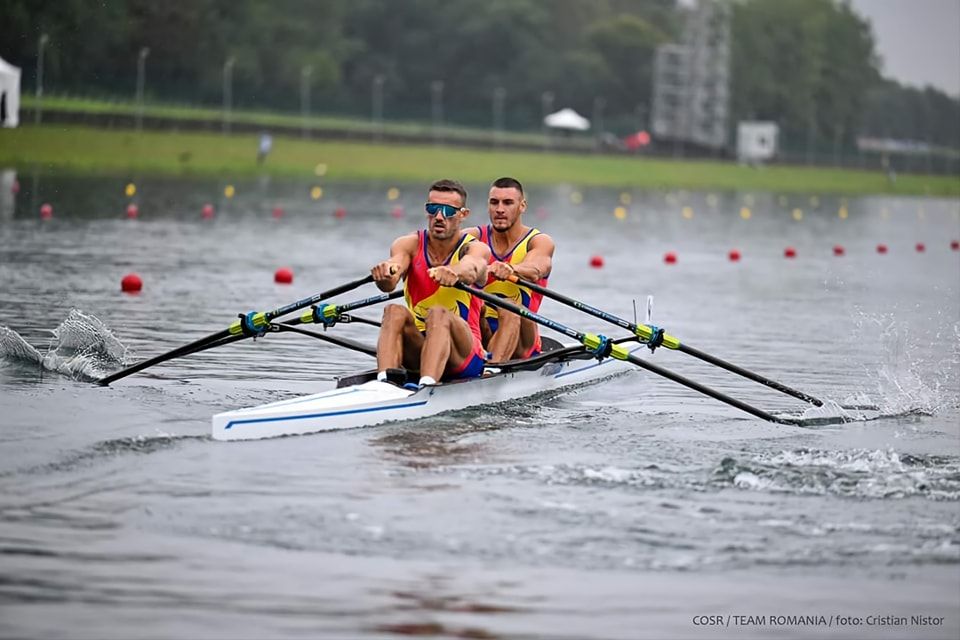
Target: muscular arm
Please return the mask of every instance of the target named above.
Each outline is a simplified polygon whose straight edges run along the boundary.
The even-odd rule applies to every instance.
[[[530,241],[527,254],[519,264],[511,265],[507,263],[498,262],[491,265],[491,274],[495,277],[502,280],[507,278],[511,275],[516,275],[525,280],[536,282],[548,276],[552,269],[552,259],[555,249],[555,245],[551,237],[542,233],[533,237]]]
[[[472,241],[463,248],[463,254],[458,263],[454,268],[461,282],[468,284],[475,284],[485,282],[486,278],[487,265],[490,257],[490,251],[487,245],[479,241]]]
[[[387,261],[380,262],[371,269],[371,274],[377,287],[382,291],[387,292],[393,291],[399,282],[405,275],[410,266],[413,256],[418,244],[417,234],[409,234],[398,238],[391,244],[390,257]]]

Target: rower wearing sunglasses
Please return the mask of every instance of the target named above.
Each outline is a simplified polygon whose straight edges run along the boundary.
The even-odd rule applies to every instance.
[[[481,340],[480,317],[482,304],[479,299],[452,286],[459,282],[470,285],[484,282],[490,253],[486,244],[461,231],[461,222],[469,213],[466,190],[458,181],[441,179],[430,186],[426,207],[427,229],[396,238],[391,245],[390,258],[374,266],[371,271],[375,284],[384,292],[392,292],[403,278],[406,306],[390,305],[385,308],[377,348],[378,380],[388,380],[388,371],[401,366],[420,371],[419,387],[435,384],[439,381],[480,376],[483,372],[485,351]]]
[[[539,311],[542,295],[507,279],[514,276],[546,287],[551,268],[555,245],[550,236],[523,224],[522,215],[527,207],[522,184],[509,176],[494,181],[490,188],[488,200],[489,225],[478,227],[469,231],[489,247],[491,254],[484,291],[498,296],[534,312]],[[481,321],[484,340],[492,362],[528,358],[538,354],[541,350],[539,327],[534,321],[485,304]]]

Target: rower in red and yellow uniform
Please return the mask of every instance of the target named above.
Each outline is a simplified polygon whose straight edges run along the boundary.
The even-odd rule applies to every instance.
[[[470,285],[485,281],[489,254],[488,246],[460,230],[461,222],[468,214],[466,189],[454,180],[440,180],[430,187],[426,209],[428,224],[425,230],[399,237],[392,242],[390,259],[374,266],[371,271],[375,283],[384,292],[394,291],[400,279],[405,279],[404,291],[406,306],[390,305],[385,308],[377,349],[378,379],[387,380],[387,370],[402,365],[408,369],[420,369],[420,386],[435,384],[439,381],[480,376],[483,372],[485,351],[481,340],[480,317],[482,305],[479,299],[452,285],[459,283]]]
[[[491,224],[470,231],[490,248],[491,255],[484,290],[535,312],[539,311],[542,295],[508,280],[511,275],[546,287],[556,245],[550,236],[523,224],[522,215],[527,207],[522,185],[516,179],[505,177],[495,181],[489,190],[488,209]],[[528,358],[541,352],[539,328],[535,322],[486,304],[481,325],[491,362],[501,362],[505,360]]]

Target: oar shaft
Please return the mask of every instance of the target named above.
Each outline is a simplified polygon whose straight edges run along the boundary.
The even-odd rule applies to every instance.
[[[209,347],[218,346],[213,344],[226,338],[245,336],[231,336],[229,330],[224,330],[192,342],[167,352],[140,362],[129,367],[109,375],[97,381],[99,385],[106,386],[117,380],[131,375],[149,367],[177,357],[191,354]]]
[[[238,340],[249,336],[239,332],[239,323],[235,323],[227,329],[219,331],[167,352],[143,361],[98,380],[98,385],[107,386],[113,382],[138,372],[149,367],[183,355],[187,355],[228,342],[224,338],[233,337]],[[351,290],[373,281],[372,274],[364,277],[341,285],[277,309],[261,314],[263,324],[269,324],[270,320],[326,299]]]
[[[364,277],[344,284],[329,290],[301,300],[277,309],[266,313],[267,319],[271,320],[278,317],[301,309],[324,300],[357,288],[373,281],[372,274]]]
[[[699,383],[630,354],[627,359],[632,363],[642,368],[703,394],[767,421],[782,424],[796,424],[792,420],[781,418]]]
[[[635,356],[622,347],[616,347],[612,353],[613,357],[624,360],[720,401],[735,407],[764,420],[781,424],[796,424],[793,421],[775,416],[767,412],[686,378]],[[585,344],[593,336],[577,331],[525,308],[513,304],[481,290],[457,283],[456,287],[469,292],[494,306],[507,310],[576,339]]]
[[[678,350],[736,374],[816,406],[822,406],[824,402],[817,398],[776,381],[765,377],[699,350],[686,344],[680,344]]]
[[[663,346],[681,351],[709,363],[783,393],[817,406],[822,406],[823,402],[815,397],[711,355],[700,350],[682,343],[674,338],[664,340]],[[543,295],[640,335],[640,329],[645,329],[647,334],[652,334],[652,329],[643,325],[638,325],[542,286],[536,283],[514,277],[516,283]]]
[[[328,305],[317,309],[328,321],[332,323],[343,313],[384,302],[404,296],[403,290],[398,290],[393,292],[380,294],[356,301],[344,304]],[[285,325],[294,326],[301,324],[306,324],[318,322],[313,309],[303,313],[300,317],[284,322]]]

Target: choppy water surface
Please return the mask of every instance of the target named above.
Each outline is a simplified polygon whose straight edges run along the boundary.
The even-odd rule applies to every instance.
[[[540,403],[498,407],[363,430],[233,444],[209,440],[209,418],[215,412],[308,393],[320,382],[373,360],[302,337],[280,334],[174,361],[102,389],[89,382],[104,373],[219,330],[241,312],[274,308],[363,275],[398,234],[421,225],[422,185],[400,185],[400,200],[386,200],[387,185],[326,185],[322,200],[310,200],[309,185],[242,183],[232,201],[217,199],[223,184],[141,181],[138,220],[124,218],[123,180],[44,179],[36,196],[27,187],[0,210],[0,636],[152,637],[649,637],[956,637],[960,626],[960,254],[948,245],[960,236],[959,202],[927,199],[782,197],[776,194],[634,193],[618,218],[619,191],[583,191],[583,204],[572,204],[570,187],[532,189],[527,220],[553,235],[559,245],[551,287],[628,318],[654,294],[654,321],[689,344],[830,400],[864,399],[899,417],[815,429],[769,425],[645,373]],[[662,349],[653,361],[767,409],[800,408],[791,399]],[[810,616],[801,624],[698,626],[695,615]],[[581,329],[617,335],[615,329],[548,300],[542,312]],[[119,278],[134,270],[145,279],[141,296],[120,294]],[[334,331],[372,344],[376,329],[353,324]],[[889,616],[942,616],[940,624],[892,624]],[[484,185],[473,185],[474,220],[485,220]],[[271,274],[282,265],[295,269],[294,285],[274,285]],[[41,222],[35,208],[45,200],[54,204],[54,219]],[[206,200],[219,205],[215,220],[199,216]],[[606,258],[603,270],[586,266],[595,253]],[[677,264],[663,264],[664,252],[677,252]],[[834,616],[862,617],[841,627]],[[799,256],[782,258],[788,244]],[[735,247],[743,260],[726,260]]]

